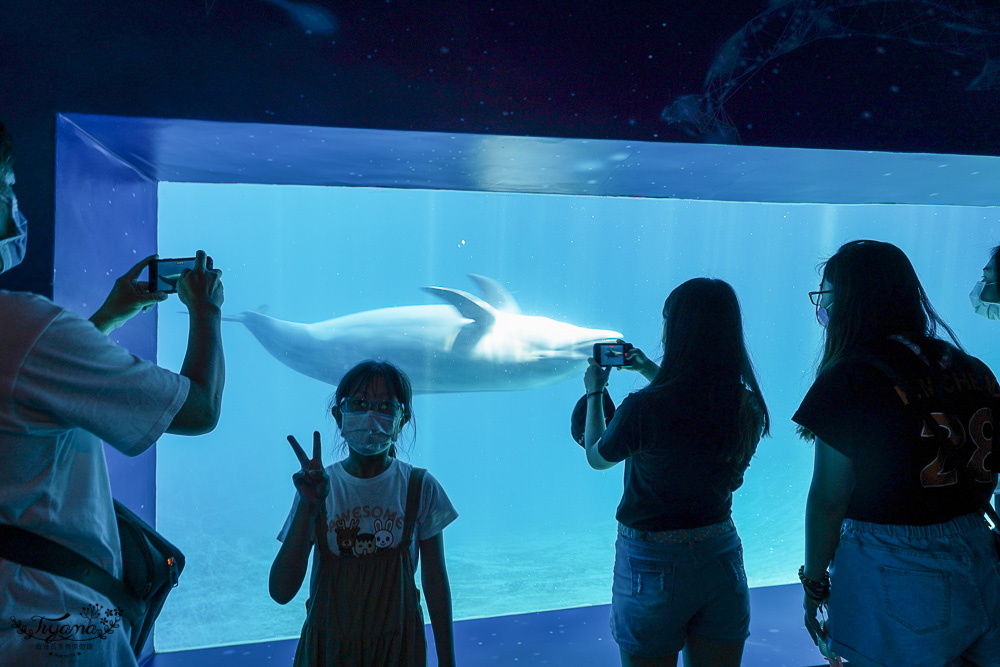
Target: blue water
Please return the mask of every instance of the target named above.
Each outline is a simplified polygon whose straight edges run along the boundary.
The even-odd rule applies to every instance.
[[[815,265],[848,239],[873,238],[894,242],[909,254],[935,305],[971,351],[996,368],[996,325],[973,315],[967,295],[981,274],[988,248],[1000,238],[1000,211],[952,207],[786,205],[354,188],[162,184],[159,191],[159,253],[164,256],[187,256],[204,247],[224,271],[227,315],[262,309],[277,319],[310,323],[376,308],[441,303],[418,288],[432,284],[475,292],[470,272],[495,278],[515,296],[523,312],[593,328],[617,330],[652,356],[658,356],[662,301],[674,286],[697,274],[722,278],[733,284],[743,304],[747,336],[773,420],[772,438],[763,441],[734,503],[734,516],[745,545],[747,571],[752,587],[792,582],[802,558],[803,511],[813,450],[794,436],[790,417],[810,383],[822,335],[806,294],[819,283]],[[506,392],[422,395],[415,398],[416,434],[408,459],[434,472],[461,515],[444,533],[456,619],[608,603],[610,598],[616,508],[622,488],[622,467],[594,472],[569,434],[569,413],[583,391],[583,362],[578,374],[545,388]],[[222,420],[214,433],[198,438],[163,437],[157,450],[158,526],[187,553],[187,569],[156,625],[156,645],[160,651],[299,636],[306,592],[284,607],[267,595],[268,570],[279,545],[275,539],[293,499],[291,476],[298,466],[285,435],[307,442],[313,429],[322,431],[327,460],[337,460],[335,426],[324,410],[333,387],[293,371],[268,354],[239,322],[224,325],[227,379]],[[159,307],[159,363],[179,370],[187,338],[187,319],[175,298]],[[617,401],[644,383],[631,372],[615,372],[609,389]]]

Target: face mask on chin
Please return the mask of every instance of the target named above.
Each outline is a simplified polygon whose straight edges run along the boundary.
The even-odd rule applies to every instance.
[[[375,411],[354,413],[350,412],[343,412],[341,433],[350,448],[357,453],[366,456],[375,456],[383,453],[394,443],[399,434],[401,415],[394,416],[384,415]]]
[[[973,308],[976,314],[988,319],[1000,321],[1000,303],[983,301],[981,297],[983,291],[987,285],[995,285],[995,283],[988,283],[984,280],[980,280],[974,287],[969,296]]]
[[[27,241],[27,221],[18,206],[16,197],[11,192],[10,199],[10,214],[15,230],[15,234],[6,238],[0,239],[0,273],[6,272],[22,262],[26,253]],[[0,198],[7,199],[2,194]]]

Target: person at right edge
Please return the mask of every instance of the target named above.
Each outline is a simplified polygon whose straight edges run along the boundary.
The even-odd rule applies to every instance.
[[[991,250],[990,258],[982,270],[983,272],[981,280],[975,285],[970,295],[970,300],[975,313],[990,320],[1000,320],[1000,290],[998,290],[996,278],[997,272],[997,259],[1000,254],[1000,244]]]
[[[824,349],[814,382],[793,418],[802,436],[815,442],[814,467],[805,515],[805,563],[798,573],[804,587],[805,626],[832,664],[841,655],[853,665],[932,667],[959,665],[1000,666],[1000,556],[982,512],[998,480],[991,466],[993,419],[1000,407],[1000,388],[988,366],[964,352],[950,327],[936,314],[906,254],[890,243],[862,240],[845,243],[822,267],[821,289],[810,294],[819,323],[826,328]],[[937,336],[945,331],[951,343]]]

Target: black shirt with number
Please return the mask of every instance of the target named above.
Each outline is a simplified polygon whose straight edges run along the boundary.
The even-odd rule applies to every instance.
[[[845,518],[881,524],[918,525],[941,523],[961,515],[977,512],[996,486],[995,459],[992,455],[993,418],[1000,410],[1000,389],[992,372],[982,362],[939,340],[923,340],[918,343],[928,363],[905,345],[896,341],[885,341],[840,361],[817,377],[792,419],[852,461],[856,482]],[[872,357],[889,368],[894,377],[871,362]],[[933,434],[930,423],[939,429],[944,438]]]
[[[598,444],[598,451],[605,460],[612,462],[625,461],[624,490],[616,515],[619,522],[632,528],[657,531],[695,528],[725,521],[730,516],[733,491],[742,484],[745,465],[735,471],[725,463],[726,456],[732,452],[734,435],[737,431],[738,395],[747,392],[741,385],[727,392],[719,389],[699,389],[686,384],[672,383],[657,387],[651,386],[625,397]]]

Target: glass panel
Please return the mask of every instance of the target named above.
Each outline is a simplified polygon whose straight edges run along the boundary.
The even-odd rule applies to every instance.
[[[662,301],[677,284],[696,275],[719,277],[733,284],[742,301],[748,340],[773,419],[773,438],[763,441],[733,505],[752,586],[791,583],[802,560],[802,518],[813,450],[795,437],[790,418],[810,383],[822,335],[806,292],[817,289],[816,264],[848,239],[873,238],[895,242],[910,256],[934,304],[973,353],[989,354],[996,330],[969,308],[968,295],[1000,230],[996,209],[917,206],[828,206],[411,190],[161,183],[159,194],[159,249],[161,256],[187,256],[204,247],[224,271],[228,376],[221,424],[212,434],[197,438],[162,437],[157,455],[158,525],[187,554],[187,569],[156,626],[158,651],[299,636],[307,590],[282,608],[267,593],[268,573],[294,492],[290,477],[299,466],[284,437],[293,434],[308,447],[313,429],[322,431],[327,462],[343,458],[326,405],[335,387],[295,371],[274,357],[288,341],[278,340],[270,353],[240,321],[242,312],[263,312],[284,322],[315,323],[374,309],[422,305],[450,309],[421,286],[452,287],[484,297],[466,274],[491,277],[512,294],[523,313],[590,328],[620,331],[627,340],[658,359]],[[437,476],[461,515],[444,533],[456,619],[608,603],[622,468],[593,472],[569,433],[570,412],[583,391],[583,358],[502,392],[426,393],[414,399],[417,435],[406,458]],[[159,306],[159,362],[179,369],[186,342],[188,320],[175,299]],[[637,374],[613,372],[610,389],[616,402],[645,384]],[[335,340],[315,341],[304,358],[307,366],[338,357]],[[374,327],[370,333],[392,355],[391,331]],[[531,348],[543,355],[561,348],[556,336]]]

